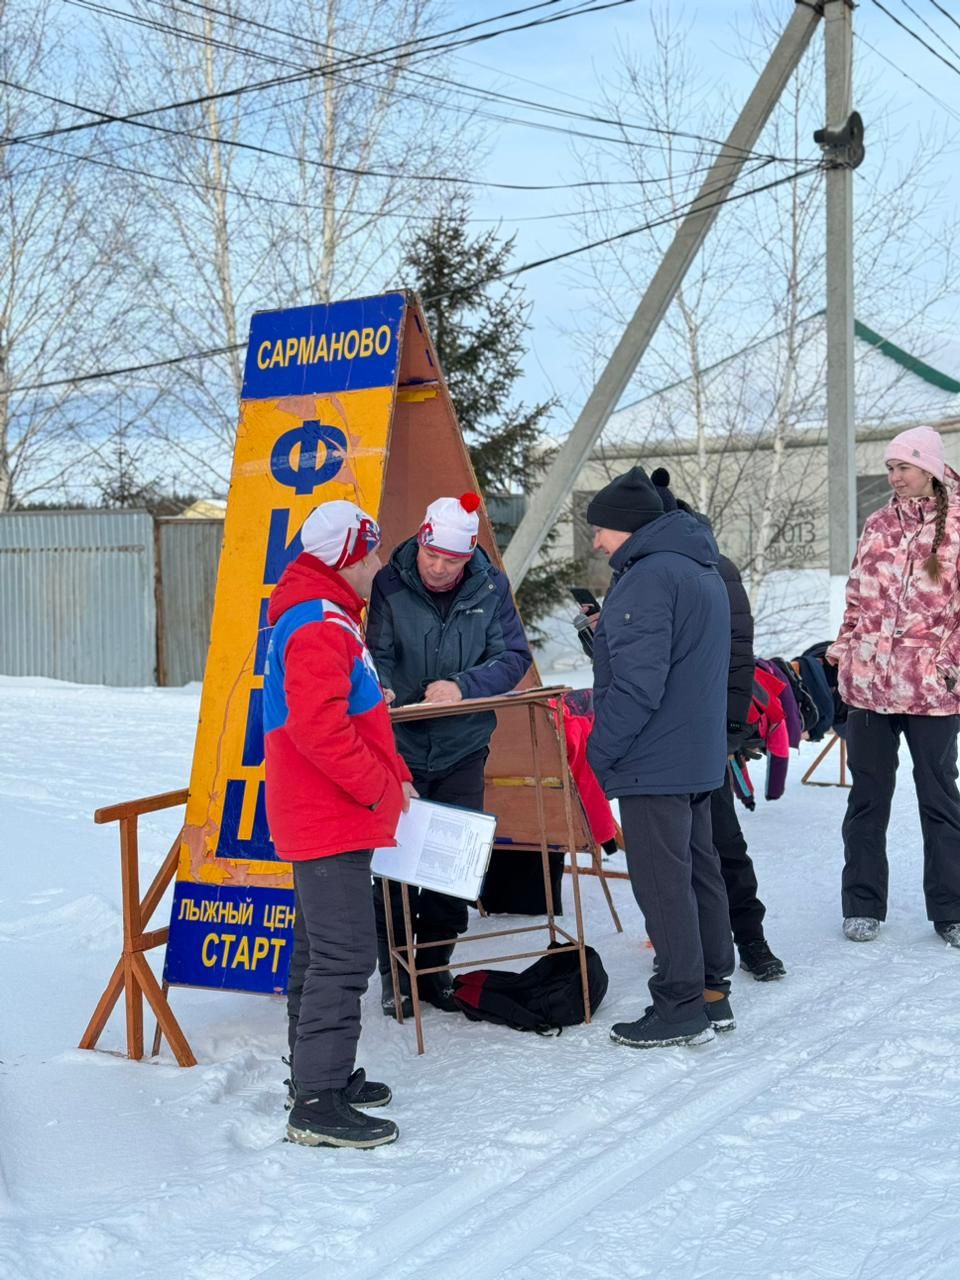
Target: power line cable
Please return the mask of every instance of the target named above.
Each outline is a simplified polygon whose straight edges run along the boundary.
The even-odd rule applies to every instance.
[[[202,190],[217,194],[231,195],[241,200],[262,204],[300,209],[316,212],[338,211],[340,206],[317,204],[281,197],[274,197],[230,186],[203,182],[150,171],[93,156],[81,155],[55,148],[43,143],[29,143],[30,148],[167,185],[173,185],[193,191]],[[470,221],[477,224],[501,225],[506,221],[512,223],[545,222],[571,217],[571,210],[553,213],[514,217],[471,217]],[[395,215],[406,221],[433,222],[435,214],[405,212]],[[393,216],[381,210],[351,209],[351,215],[357,217],[378,217]],[[674,180],[676,175],[636,179],[637,183],[644,185],[658,185]],[[629,204],[592,210],[598,214],[628,212],[635,204]],[[684,172],[680,177],[687,178],[708,171],[713,166],[707,164]],[[751,175],[772,162],[762,158],[744,172]]]
[[[730,145],[722,140],[687,131],[640,124],[615,117],[577,111],[465,83],[447,76],[409,69],[408,65],[398,66],[398,60],[350,53],[340,47],[311,39],[307,42],[318,49],[347,56],[366,57],[372,63],[394,69],[399,69],[420,79],[455,88],[462,92],[479,99],[507,103],[542,112],[646,133],[697,141],[716,146]],[[264,22],[218,8],[201,0],[180,0],[184,4],[205,13],[231,19],[270,33],[302,43],[304,38],[296,33]],[[179,14],[185,12],[175,0],[153,0],[157,4]],[[757,155],[763,154],[747,148],[739,148],[744,154]],[[88,0],[67,0],[68,3],[88,3]],[[172,28],[179,33],[182,29]],[[621,139],[603,139],[610,141]]]
[[[859,42],[901,75],[957,121],[960,122],[960,112],[934,93],[927,87],[913,77],[897,63],[873,45],[858,32],[854,32],[855,37]]]
[[[872,3],[897,25],[948,67],[960,76],[960,68],[948,60],[907,24],[902,21],[887,9],[881,0],[872,0]]]
[[[609,117],[573,111],[465,84],[460,81],[412,69],[409,58],[400,62],[370,55],[354,53],[311,39],[310,44],[325,51],[344,54],[347,58],[378,65],[427,81],[449,86],[477,99],[519,105],[531,110],[634,130],[697,141],[716,146],[728,145],[719,140],[690,132],[636,124]],[[594,134],[487,112],[453,103],[441,103],[406,91],[405,96],[443,110],[467,111],[496,121],[619,145],[637,145],[628,138]],[[153,20],[144,20],[91,0],[64,0],[71,4],[109,14],[122,20],[135,20],[138,24],[200,44],[212,43],[207,36]],[[229,18],[303,43],[303,38],[281,28],[191,0],[184,1],[202,12]],[[263,55],[245,46],[219,45],[213,40],[215,46],[270,59],[270,55]],[[169,0],[155,0],[164,8],[189,17],[183,8]],[[349,83],[378,87],[355,77],[346,77],[333,70],[330,74]],[[802,163],[799,157],[776,157],[787,163]],[[745,155],[763,155],[748,148],[736,148]],[[291,101],[308,100],[313,94],[309,94],[304,98]],[[432,56],[428,49],[425,56]]]
[[[938,10],[951,22],[960,29],[960,21],[936,0],[930,0],[934,7]]]
[[[685,131],[672,131],[668,129],[638,125],[631,122],[625,122],[607,117],[591,116],[586,113],[574,113],[562,108],[554,108],[545,104],[532,102],[524,99],[514,98],[510,95],[501,95],[493,91],[480,90],[468,85],[442,77],[433,77],[421,72],[409,72],[423,79],[434,79],[441,83],[447,83],[482,99],[485,95],[493,100],[515,101],[520,104],[537,110],[551,112],[560,115],[567,115],[587,119],[596,119],[604,122],[614,123],[620,127],[633,128],[664,135],[690,138],[700,141],[721,145],[719,141]],[[197,129],[178,129],[174,130],[157,126],[154,131],[161,133],[165,132],[215,141],[225,145],[236,145],[242,148],[245,145],[234,140],[220,138],[216,139],[209,139],[209,135],[204,135]],[[73,109],[82,110],[90,114],[103,115],[97,109],[86,107],[81,104],[69,102],[61,99],[48,99],[55,101],[60,105],[65,105]],[[291,159],[299,163],[302,157],[295,156],[269,149],[264,149],[264,153],[272,154],[280,158]],[[116,148],[99,153],[110,155],[120,150],[139,145],[139,143],[126,143]],[[528,124],[534,127],[544,127],[538,122],[517,120],[509,116],[510,123]],[[363,174],[358,176],[391,177],[399,175],[371,171],[367,174]],[[199,4],[194,7],[207,11],[224,14],[223,10],[215,10],[212,6]],[[799,157],[784,158],[775,157],[785,163],[797,164],[802,162]],[[54,166],[48,166],[34,167],[26,172],[30,173],[37,173]],[[22,92],[38,92],[29,90],[22,86],[17,86],[10,82],[6,82],[9,87],[18,89]],[[628,140],[620,138],[608,138],[604,136],[601,140],[620,143]],[[121,17],[130,17],[115,10],[106,10],[106,6],[99,6],[106,11]],[[359,60],[370,59],[369,55],[349,55]],[[637,179],[637,184],[642,185],[649,181],[657,181],[653,179]],[[63,154],[65,158],[74,158],[73,153],[55,153],[51,148],[51,153]],[[177,12],[184,12],[175,5],[166,4]],[[744,154],[761,155],[762,153],[753,152],[743,149]],[[168,28],[172,33],[179,34],[180,28]],[[385,65],[395,67],[396,64],[388,63],[384,60],[379,60]],[[430,175],[429,180],[435,181],[439,180],[436,175]],[[526,188],[516,184],[512,189],[520,190]],[[448,181],[457,181],[461,182],[465,180],[449,178]],[[75,158],[90,159],[87,155]],[[562,131],[572,134],[577,131]],[[430,105],[434,105],[434,101],[430,99]],[[699,154],[699,152],[691,152],[688,154]],[[296,99],[292,101],[300,101],[305,99]],[[492,184],[475,184],[487,186]],[[256,24],[261,27],[267,24]],[[493,117],[502,120],[504,117]],[[619,185],[619,183],[613,183],[609,185]],[[241,49],[240,45],[233,48]],[[307,94],[307,100],[312,95]],[[23,174],[22,168],[18,173]],[[282,30],[276,27],[277,32]],[[189,4],[193,0],[187,0]],[[677,153],[680,149],[674,149]],[[244,21],[255,21],[244,19]],[[248,52],[253,52],[248,50],[242,50]],[[68,4],[72,0],[67,0]],[[314,43],[319,45],[319,41]]]
[[[696,207],[700,213],[765,192],[823,170],[823,165],[818,163],[757,187],[733,193],[711,203],[701,203],[700,196],[669,215],[572,249],[529,262],[503,272],[480,278],[465,286],[422,300],[427,304],[459,292],[466,288],[473,288],[511,279],[530,271],[621,240],[637,234],[664,226],[682,219]],[[67,386],[76,386],[95,381],[172,366],[192,360],[211,358],[245,349],[247,342],[240,342],[133,365],[23,385],[11,391],[0,392],[2,396],[17,395]]]
[[[203,105],[209,102],[220,101],[327,75],[344,68],[331,64],[284,76],[237,86],[216,92],[119,115],[107,112],[98,112],[99,119],[8,138],[1,140],[8,146],[98,127],[106,123],[144,124],[144,117]],[[637,2],[637,0],[606,0],[603,4],[582,5],[559,14],[542,16],[528,22],[475,35],[467,39],[429,46],[432,52],[439,52],[495,38],[501,35],[540,26]],[[405,49],[498,20],[557,3],[559,0],[542,0],[539,4],[453,29],[376,51],[382,53]]]
[[[960,54],[912,5],[908,0],[901,0],[901,2],[908,11],[938,40],[939,40],[954,57],[960,59]]]
[[[241,45],[224,41],[203,33],[188,31],[175,25],[127,13],[90,0],[64,0],[67,4],[112,16],[126,22],[189,42],[249,56],[278,65],[297,68],[307,74],[314,74],[310,67],[275,54],[269,54]],[[406,89],[403,95],[405,99],[421,102],[436,109],[456,111],[503,123],[611,144],[630,146],[636,145],[630,138],[593,133],[497,113],[455,102],[441,102]],[[509,101],[507,96],[413,69],[412,59],[391,60],[354,53],[314,40],[307,40],[314,47],[396,71],[425,82],[447,85],[481,101]],[[195,7],[206,13],[225,16],[296,40],[296,34],[199,3]],[[609,124],[618,122],[532,103],[525,103],[529,108]],[[376,90],[380,87],[370,81],[334,70],[329,73],[331,79]],[[188,17],[193,17],[176,4],[168,3],[162,6]],[[291,101],[304,101],[313,96],[313,92]],[[703,138],[704,142],[721,144],[715,140]],[[695,137],[678,132],[676,136]],[[429,49],[423,56],[433,56]]]
[[[195,131],[187,131],[140,120],[128,120],[135,127],[166,135],[185,136],[259,154],[292,161],[312,167],[359,177],[404,178],[408,180],[489,189],[517,191],[555,191],[599,187],[643,185],[646,179],[586,179],[563,183],[539,184],[507,183],[467,178],[454,175],[416,174],[398,170],[386,170],[343,165],[282,151],[259,144],[254,144]],[[93,110],[35,89],[0,79],[0,85],[64,106],[85,110]],[[22,139],[25,145],[35,146],[39,140],[51,135],[44,133],[35,138]],[[780,157],[757,157],[767,162],[780,161]],[[73,158],[83,161],[83,155],[79,154]],[[738,162],[736,158],[731,158],[730,164]]]

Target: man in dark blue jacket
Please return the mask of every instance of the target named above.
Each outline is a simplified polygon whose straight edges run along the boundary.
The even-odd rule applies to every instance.
[[[503,694],[515,688],[531,664],[532,658],[507,580],[477,545],[479,495],[466,493],[459,498],[439,498],[429,506],[417,535],[401,544],[375,580],[368,613],[366,638],[388,701],[401,705],[420,702],[445,703]],[[492,711],[395,725],[398,749],[411,771],[420,798],[483,809],[485,763],[497,718]],[[434,943],[460,935],[467,927],[467,904],[462,900],[424,889],[410,891],[417,943]],[[378,879],[374,888],[383,1012],[395,1016],[396,996],[391,987],[383,885]],[[420,996],[440,1008],[456,1011],[449,972],[422,978]],[[449,963],[453,945],[426,949],[420,958],[426,968]],[[400,894],[391,894],[394,936],[404,937]],[[410,995],[402,992],[406,1017]]]
[[[656,969],[649,983],[653,1004],[639,1020],[613,1026],[613,1040],[636,1047],[702,1043],[735,1025],[727,994],[734,961],[726,893],[711,835],[710,793],[723,783],[726,764],[726,714],[730,645],[730,614],[726,588],[717,570],[718,552],[711,531],[686,512],[664,513],[661,497],[641,467],[635,467],[597,493],[587,508],[587,519],[596,529],[594,548],[606,552],[615,575],[595,633],[594,672],[595,725],[588,744],[588,758],[608,797],[618,798],[631,883],[656,953]]]
[[[766,908],[760,899],[756,873],[738,817],[729,777],[725,777],[723,785],[711,794],[711,818],[713,841],[718,854],[729,903],[730,923],[742,967],[758,981],[769,982],[787,976],[783,963],[771,950],[764,933],[763,924]],[[749,733],[748,717],[753,695],[755,658],[753,650],[754,622],[748,596],[736,565],[721,553],[718,562],[718,570],[727,588],[731,614],[731,651],[728,681],[727,723],[727,750],[729,758],[741,749]],[[657,488],[666,511],[681,509],[709,526],[708,520],[671,492],[669,474],[663,467],[653,470],[651,480]]]

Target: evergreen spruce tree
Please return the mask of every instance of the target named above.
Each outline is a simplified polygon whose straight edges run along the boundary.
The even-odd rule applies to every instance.
[[[456,201],[438,214],[412,242],[405,261],[412,272],[484,499],[533,491],[549,460],[543,450],[543,423],[554,406],[552,400],[529,406],[512,401],[513,387],[520,375],[530,308],[518,286],[496,281],[508,269],[514,239],[499,241],[494,230],[471,236],[468,205]],[[550,558],[530,569],[515,596],[522,619],[533,640],[542,635],[535,624],[565,597],[576,570],[576,562]],[[512,531],[501,524],[494,527],[502,551]],[[552,530],[545,541],[547,550],[555,542],[558,530]]]

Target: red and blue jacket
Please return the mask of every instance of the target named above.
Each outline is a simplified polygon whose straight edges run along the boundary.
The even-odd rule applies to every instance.
[[[286,861],[306,860],[392,844],[403,801],[402,784],[411,773],[397,753],[391,723],[377,675],[359,627],[364,603],[343,577],[305,552],[286,568],[270,598],[267,617],[272,626],[266,659],[263,694],[268,825],[279,857]]]

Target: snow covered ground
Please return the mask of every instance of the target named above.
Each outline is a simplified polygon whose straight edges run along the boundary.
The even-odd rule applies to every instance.
[[[282,1143],[285,1013],[277,999],[176,990],[171,998],[201,1065],[180,1071],[167,1050],[152,1064],[73,1049],[116,960],[120,936],[117,830],[92,825],[95,806],[186,785],[199,690],[115,690],[0,677],[0,1277],[35,1280],[183,1277],[187,1280],[494,1279],[645,1277],[826,1278],[955,1277],[960,1239],[960,956],[940,943],[923,917],[919,836],[906,763],[892,821],[892,912],[877,944],[853,945],[839,934],[839,831],[845,792],[800,786],[802,752],[783,800],[742,816],[768,907],[768,937],[789,968],[787,980],[763,986],[738,973],[733,993],[738,1029],[702,1048],[639,1052],[609,1042],[609,1024],[642,1009],[652,957],[626,884],[614,886],[627,931],[615,934],[596,882],[586,881],[588,933],[611,975],[610,991],[593,1024],[546,1040],[428,1010],[426,1056],[417,1059],[412,1025],[401,1028],[380,1016],[374,978],[360,1056],[370,1075],[391,1082],[401,1141],[372,1153],[311,1150]],[[171,812],[142,819],[143,879],[161,862],[180,816]],[[119,1049],[123,1024],[115,1015],[101,1044]]]

